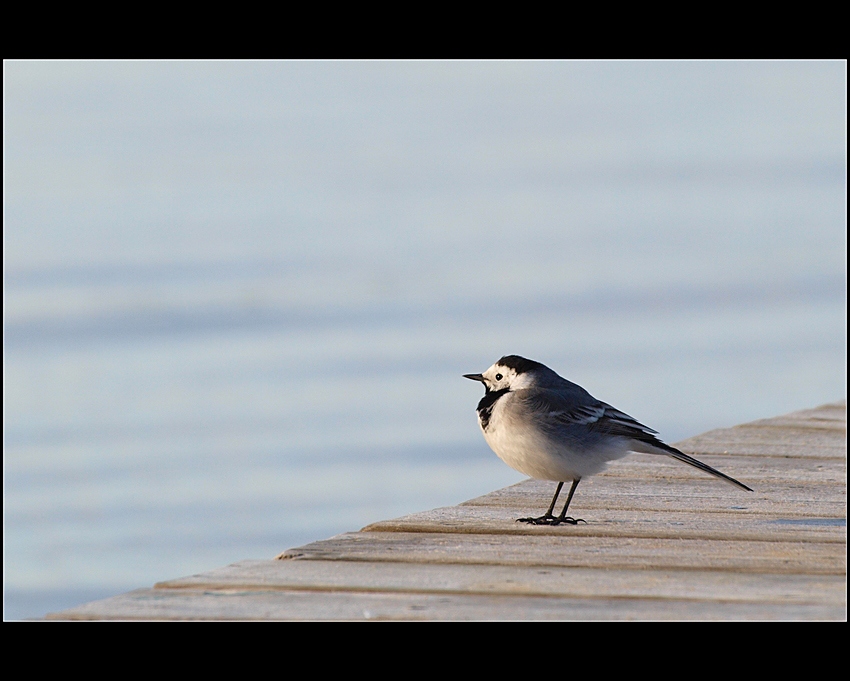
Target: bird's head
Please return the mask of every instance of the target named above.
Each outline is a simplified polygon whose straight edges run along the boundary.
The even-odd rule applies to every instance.
[[[481,374],[464,374],[465,378],[482,382],[487,393],[504,390],[520,390],[534,385],[541,372],[549,371],[545,366],[537,362],[514,355],[509,355],[503,357]]]

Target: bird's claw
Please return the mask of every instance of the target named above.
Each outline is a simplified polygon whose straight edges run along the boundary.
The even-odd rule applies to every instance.
[[[562,523],[576,525],[579,523],[583,523],[587,524],[584,519],[577,519],[569,516],[562,518],[547,514],[536,518],[530,517],[517,519],[516,522],[520,522],[535,525],[545,525],[556,526]]]
[[[553,522],[558,520],[553,516],[549,514],[535,518],[533,517],[519,518],[514,522],[518,522],[525,523],[535,525],[546,525],[553,524]]]

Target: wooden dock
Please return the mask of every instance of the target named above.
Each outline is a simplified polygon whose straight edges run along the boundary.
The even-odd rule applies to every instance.
[[[755,489],[749,494],[665,457],[635,454],[612,464],[607,472],[582,482],[570,510],[588,522],[577,526],[537,527],[516,523],[515,518],[546,510],[555,484],[528,480],[461,504],[376,523],[360,530],[285,551],[277,559],[244,561],[209,572],[173,580],[48,616],[52,619],[381,620],[633,620],[846,620],[846,401],[699,435],[676,445]]]

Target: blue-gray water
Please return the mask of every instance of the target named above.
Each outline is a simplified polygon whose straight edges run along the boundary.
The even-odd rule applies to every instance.
[[[538,359],[674,441],[709,429],[834,401],[846,395],[846,65],[842,62],[402,62],[9,62],[5,62],[4,395],[4,617],[29,617],[247,558],[270,558],[283,549],[394,516],[458,502],[522,479],[488,451],[473,412],[482,387],[460,378],[511,352]]]

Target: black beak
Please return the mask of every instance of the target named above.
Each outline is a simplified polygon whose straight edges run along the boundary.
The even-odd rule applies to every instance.
[[[484,382],[484,378],[482,374],[466,374],[462,376],[464,377],[473,380]]]

